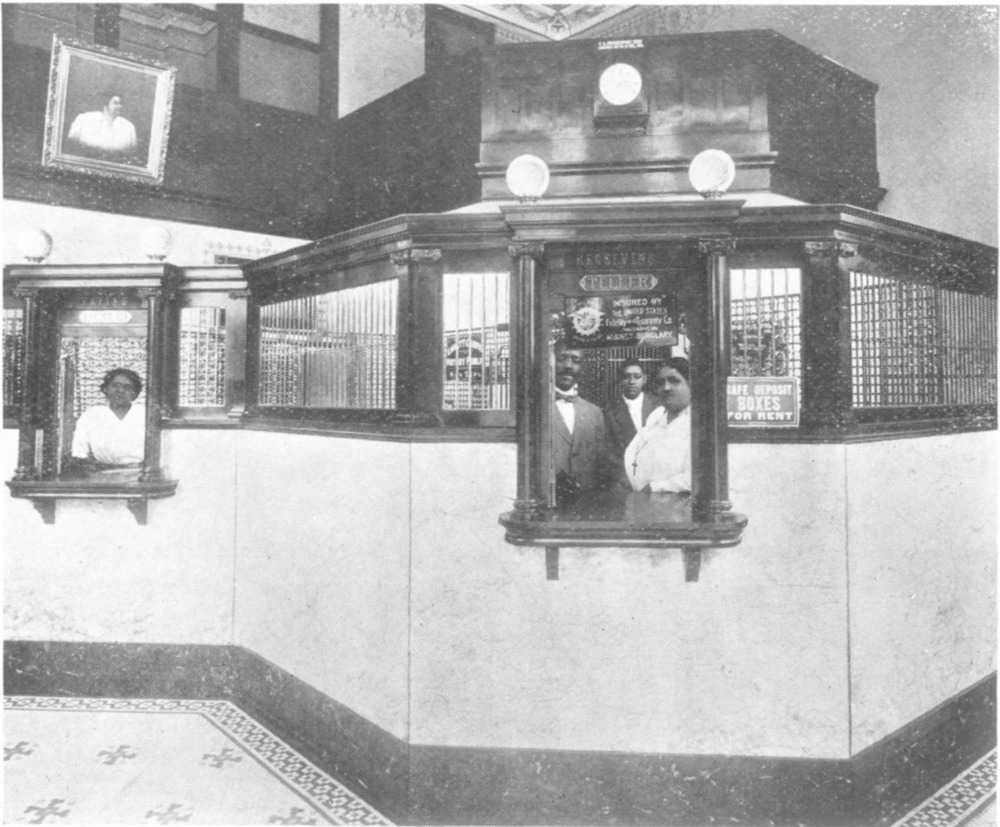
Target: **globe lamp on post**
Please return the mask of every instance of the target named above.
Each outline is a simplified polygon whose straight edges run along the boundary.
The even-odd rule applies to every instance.
[[[690,163],[688,172],[690,181],[694,189],[706,199],[717,199],[722,197],[732,184],[735,177],[735,164],[731,156],[722,150],[714,149],[707,149],[696,155]]]
[[[531,202],[539,200],[544,194],[548,188],[550,180],[549,168],[543,160],[534,155],[524,154],[511,161],[507,168],[505,178],[506,184],[511,193],[521,202]]]

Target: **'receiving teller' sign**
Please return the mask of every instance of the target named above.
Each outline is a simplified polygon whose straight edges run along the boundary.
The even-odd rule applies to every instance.
[[[727,387],[727,422],[730,427],[799,427],[798,379],[794,377],[739,377],[729,377]]]

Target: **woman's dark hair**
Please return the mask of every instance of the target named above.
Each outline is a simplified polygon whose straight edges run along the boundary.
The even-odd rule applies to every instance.
[[[114,377],[119,375],[124,376],[131,382],[135,390],[136,397],[140,394],[142,389],[142,382],[138,374],[130,369],[124,368],[115,368],[106,372],[101,384],[100,389],[104,393]]]
[[[685,381],[690,383],[690,369],[689,362],[686,358],[680,357],[671,357],[662,363],[661,368],[671,368],[675,370],[684,377]]]

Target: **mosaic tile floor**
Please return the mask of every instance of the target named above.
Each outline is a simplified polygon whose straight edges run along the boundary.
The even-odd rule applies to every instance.
[[[993,750],[896,823],[893,827],[980,827],[996,827],[996,777],[997,751]]]
[[[389,825],[382,815],[229,702],[149,699],[103,699],[14,696],[5,698],[4,727],[4,823],[60,824],[325,824]]]
[[[4,823],[61,824],[331,824],[392,825],[383,816],[230,702],[152,699],[108,699],[15,696],[4,698]],[[996,753],[995,749],[900,820],[892,827],[996,827]]]

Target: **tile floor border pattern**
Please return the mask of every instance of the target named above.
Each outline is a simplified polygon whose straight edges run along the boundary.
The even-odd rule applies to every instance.
[[[956,827],[963,824],[982,808],[996,793],[997,752],[995,748],[956,778],[951,781],[893,825],[893,827]]]
[[[233,740],[282,782],[304,797],[335,824],[392,825],[381,813],[354,794],[232,703],[224,700],[202,700],[33,696],[4,696],[4,708],[14,710],[127,712],[199,714]]]

